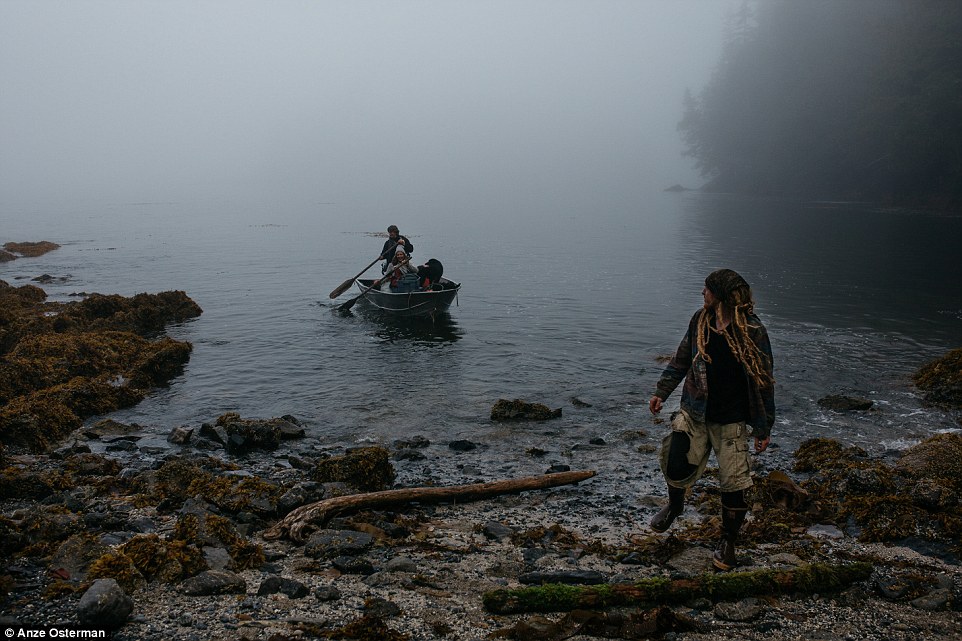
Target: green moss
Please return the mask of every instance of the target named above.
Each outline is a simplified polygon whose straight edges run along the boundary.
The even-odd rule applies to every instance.
[[[868,563],[854,563],[837,566],[815,564],[784,571],[767,569],[747,572],[713,573],[689,579],[650,578],[631,584],[609,584],[597,586],[573,586],[556,584],[511,590],[495,590],[483,594],[484,607],[489,611],[501,614],[528,612],[566,611],[583,608],[599,608],[678,603],[701,597],[719,600],[733,600],[753,595],[771,595],[792,592],[831,592],[857,581],[865,580],[871,575],[872,565]]]

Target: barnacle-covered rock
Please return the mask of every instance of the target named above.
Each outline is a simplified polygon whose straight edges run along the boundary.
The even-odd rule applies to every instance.
[[[389,460],[389,451],[382,447],[364,447],[348,451],[345,455],[319,460],[313,472],[314,479],[321,482],[341,482],[346,483],[362,491],[379,491],[388,488],[395,478],[395,471]]]

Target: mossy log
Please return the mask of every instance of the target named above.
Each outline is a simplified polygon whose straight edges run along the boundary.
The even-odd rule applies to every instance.
[[[264,538],[270,540],[279,539],[287,535],[296,542],[303,542],[315,523],[319,524],[336,515],[355,510],[386,507],[411,502],[433,503],[449,501],[469,502],[500,495],[547,488],[576,483],[595,476],[596,471],[580,471],[549,474],[537,476],[466,485],[441,487],[420,487],[399,489],[336,497],[298,507],[262,534]]]
[[[513,614],[529,612],[548,612],[630,606],[641,607],[685,602],[698,598],[708,598],[714,600],[734,600],[756,595],[768,595],[798,592],[809,593],[837,591],[855,582],[865,580],[871,575],[872,567],[870,563],[858,562],[844,565],[810,564],[787,570],[763,570],[717,574],[708,574],[686,579],[672,579],[657,577],[631,583],[582,586],[555,584],[516,589],[500,589],[487,592],[483,595],[483,604],[488,611],[497,614]]]

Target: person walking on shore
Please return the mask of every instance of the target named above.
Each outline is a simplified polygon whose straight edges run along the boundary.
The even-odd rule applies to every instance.
[[[668,504],[652,518],[649,526],[657,532],[665,532],[683,511],[686,492],[702,475],[712,449],[717,457],[722,507],[722,539],[713,556],[714,566],[727,571],[736,566],[735,543],[748,509],[744,491],[752,486],[749,466],[748,436],[750,427],[756,453],[767,450],[775,413],[772,350],[766,329],[755,313],[751,288],[741,275],[728,268],[709,273],[702,291],[705,305],[690,320],[689,327],[674,356],[666,367],[649,402],[650,412],[658,414],[666,400],[683,379],[684,383],[679,411],[671,415],[671,433],[663,440],[660,456],[661,467],[668,487]]]

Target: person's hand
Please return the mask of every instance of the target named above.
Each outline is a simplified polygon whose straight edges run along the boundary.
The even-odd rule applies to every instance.
[[[649,402],[649,408],[652,414],[658,414],[662,410],[663,402],[661,398],[655,395],[656,396],[652,396]]]
[[[755,453],[761,453],[765,451],[769,445],[770,441],[770,436],[762,439],[755,437]]]

